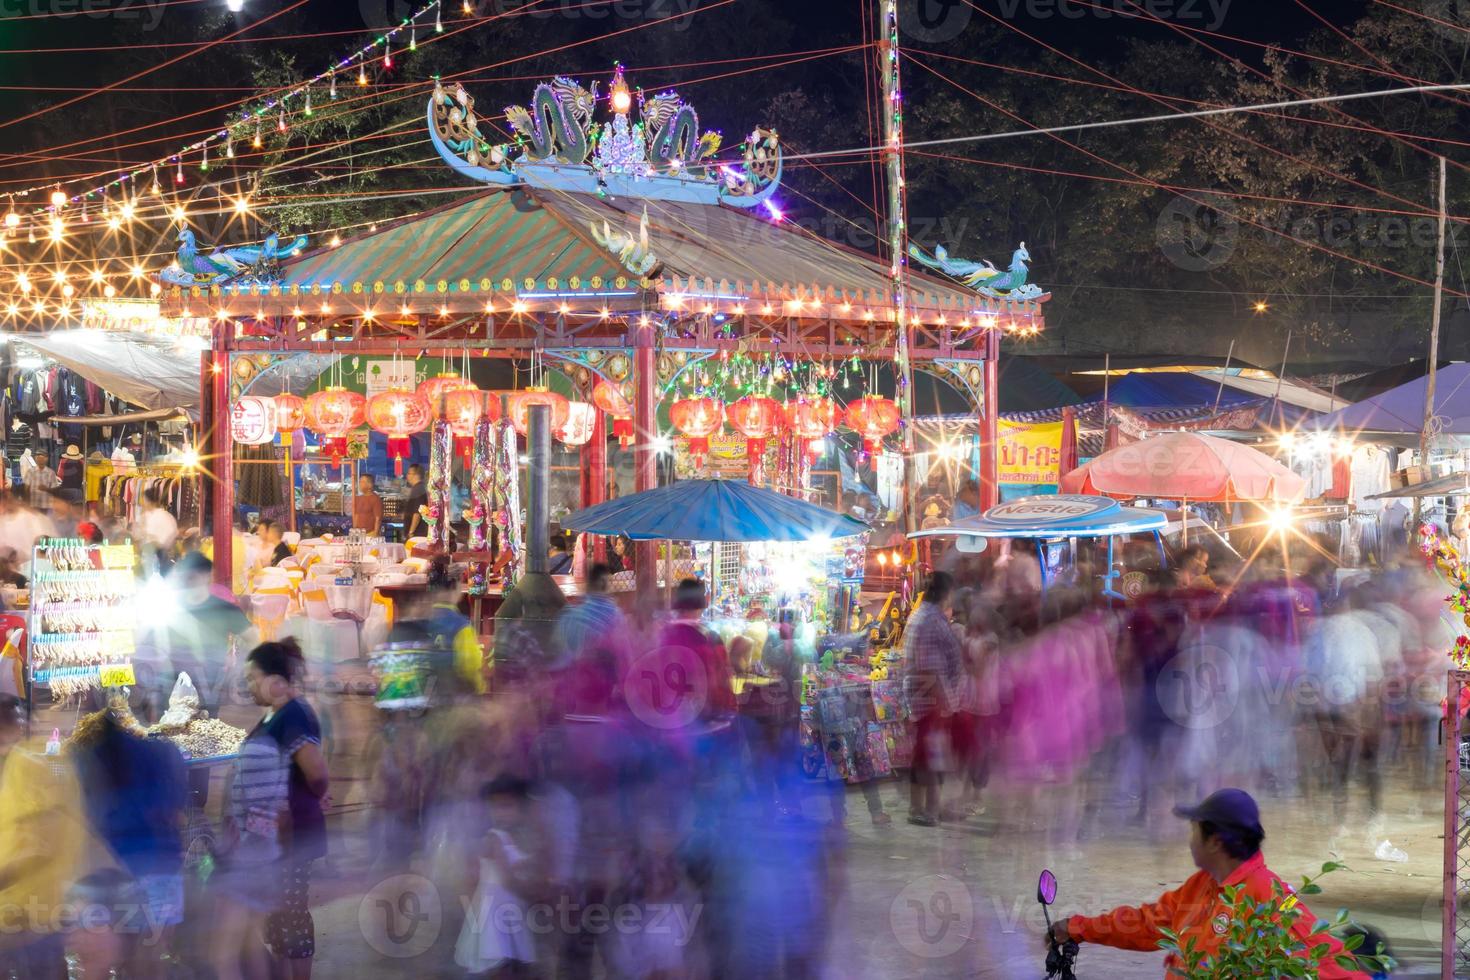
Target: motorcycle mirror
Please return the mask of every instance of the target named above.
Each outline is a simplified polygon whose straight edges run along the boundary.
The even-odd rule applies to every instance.
[[[1037,893],[1038,900],[1042,905],[1050,906],[1055,902],[1057,891],[1057,880],[1054,874],[1049,870],[1043,870],[1039,879]]]

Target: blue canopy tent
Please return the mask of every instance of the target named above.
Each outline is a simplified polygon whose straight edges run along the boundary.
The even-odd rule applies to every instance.
[[[738,480],[688,480],[595,505],[569,514],[559,522],[564,529],[601,535],[623,535],[633,540],[662,540],[712,542],[748,542],[799,541],[853,536],[869,529],[863,522],[798,499]]]
[[[1322,431],[1334,431],[1350,434],[1418,435],[1423,425],[1427,377],[1421,377],[1316,420],[1309,427]],[[1461,362],[1448,365],[1437,370],[1434,409],[1438,432],[1444,435],[1470,436],[1470,363]]]
[[[960,520],[948,525],[912,532],[910,538],[953,536],[962,551],[981,551],[987,538],[1023,539],[1035,541],[1045,586],[1049,584],[1053,563],[1047,542],[1064,542],[1070,539],[1106,538],[1108,542],[1107,572],[1102,578],[1103,594],[1123,598],[1113,584],[1118,575],[1114,561],[1114,538],[1140,533],[1153,535],[1162,561],[1165,553],[1160,533],[1168,524],[1168,515],[1158,510],[1126,506],[1111,498],[1086,494],[1057,494],[1025,497],[1000,504],[981,515]]]

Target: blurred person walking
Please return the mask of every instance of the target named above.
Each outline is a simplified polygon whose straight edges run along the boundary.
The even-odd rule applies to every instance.
[[[315,949],[315,926],[308,906],[311,863],[328,854],[323,806],[329,790],[329,778],[321,742],[321,730],[315,712],[297,691],[305,668],[303,654],[293,638],[284,641],[260,644],[247,656],[246,675],[252,699],[267,710],[250,737],[262,734],[272,740],[283,758],[287,760],[286,833],[282,860],[278,862],[277,900],[266,924],[267,943],[275,955],[285,961],[286,980],[309,980]]]
[[[914,742],[908,823],[932,828],[938,824],[942,774],[952,768],[953,749],[950,728],[958,696],[963,656],[960,644],[947,618],[953,584],[947,573],[933,572],[903,634],[903,684]]]
[[[174,929],[183,921],[184,895],[182,835],[188,798],[188,784],[183,758],[170,740],[141,738],[120,725],[112,712],[104,706],[95,725],[75,735],[69,746],[81,780],[86,811],[94,830],[136,883],[151,935],[148,942],[136,943],[129,957],[129,977],[150,980],[167,975],[164,959],[169,949]]]

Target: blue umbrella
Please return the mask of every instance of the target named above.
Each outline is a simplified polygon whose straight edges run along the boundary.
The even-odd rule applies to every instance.
[[[868,530],[866,523],[786,495],[736,480],[688,480],[599,504],[568,515],[559,522],[564,529],[609,536],[624,535],[631,539],[724,542],[792,541],[851,536]]]

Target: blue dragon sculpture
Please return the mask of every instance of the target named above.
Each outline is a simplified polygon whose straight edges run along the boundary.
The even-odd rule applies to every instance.
[[[721,143],[721,134],[712,131],[700,134],[697,112],[675,92],[669,91],[649,98],[641,105],[641,115],[648,137],[647,141],[649,161],[659,170],[667,170],[683,165],[687,170],[697,173],[704,172],[698,163],[716,153]]]
[[[943,246],[937,246],[932,257],[912,243],[909,247],[909,255],[921,264],[951,277],[984,296],[997,299],[1041,299],[1049,296],[1041,288],[1028,282],[1030,255],[1023,241],[1013,254],[1010,266],[1003,273],[987,260],[977,262],[950,257]]]
[[[723,203],[746,209],[757,207],[774,195],[782,177],[782,149],[775,129],[755,129],[744,144],[742,160],[716,164],[713,158],[722,145],[719,132],[700,132],[696,111],[672,91],[637,100],[641,122],[629,122],[632,95],[618,70],[611,90],[614,119],[602,125],[593,121],[598,86],[587,88],[570,78],[558,77],[537,87],[530,105],[508,107],[505,114],[517,139],[516,144],[490,144],[478,129],[473,100],[461,85],[449,89],[437,82],[428,105],[427,120],[430,140],[441,157],[461,176],[483,183],[505,186],[522,185],[570,192],[713,205]]]
[[[299,236],[283,249],[277,233],[271,233],[261,245],[214,249],[208,256],[200,252],[194,231],[186,228],[180,231],[175,267],[164,270],[159,277],[162,283],[185,286],[210,286],[238,280],[268,284],[281,282],[280,261],[302,251],[307,246],[307,237]]]
[[[530,160],[550,160],[579,165],[585,163],[592,147],[589,131],[596,102],[597,82],[589,90],[570,78],[559,76],[549,83],[543,83],[535,89],[530,107],[512,106],[505,108],[506,116],[513,129],[525,137],[529,144],[526,155]]]

